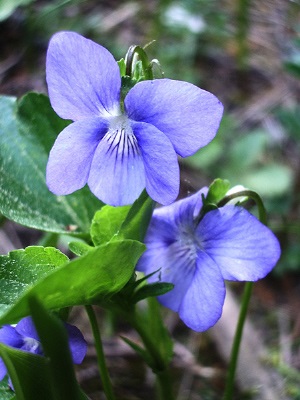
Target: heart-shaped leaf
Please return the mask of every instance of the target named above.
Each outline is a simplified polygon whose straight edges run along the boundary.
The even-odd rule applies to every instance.
[[[16,300],[27,290],[57,267],[64,265],[69,260],[66,256],[58,250],[50,247],[46,248],[38,246],[32,246],[27,248],[24,250],[16,250],[11,252],[6,256],[0,256],[0,314],[2,314],[13,305]]]
[[[23,294],[20,298],[0,319],[0,324],[13,323],[30,313],[28,299],[32,296],[39,298],[47,309],[58,309],[75,305],[90,304],[97,302],[105,301],[109,296],[119,291],[129,280],[133,273],[137,261],[145,249],[145,247],[142,243],[131,240],[124,240],[122,241],[113,241],[98,247],[88,252],[84,255],[68,263],[52,272]]]

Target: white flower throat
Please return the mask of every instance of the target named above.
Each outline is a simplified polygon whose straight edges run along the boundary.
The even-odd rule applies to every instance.
[[[118,159],[120,155],[122,159],[125,157],[127,158],[131,156],[135,157],[140,155],[140,152],[137,140],[135,136],[131,127],[130,121],[127,116],[123,115],[118,115],[109,119],[109,128],[106,134],[103,139],[108,143],[107,153],[114,153]]]
[[[29,337],[24,337],[23,339],[25,346],[26,350],[27,350],[31,352],[36,352],[36,351],[40,346],[40,342],[37,340],[33,338]]]
[[[194,232],[191,231],[187,229],[185,229],[180,232],[180,235],[178,241],[179,242],[182,249],[185,253],[185,256],[191,261],[195,261],[197,257],[197,251],[200,247],[196,237],[195,238]]]

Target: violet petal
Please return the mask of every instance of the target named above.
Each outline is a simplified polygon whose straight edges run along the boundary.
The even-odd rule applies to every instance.
[[[218,266],[208,255],[201,251],[198,252],[197,265],[192,281],[180,306],[179,311],[179,316],[187,326],[196,331],[205,331],[215,324],[221,316],[225,297],[225,287],[223,278]]]
[[[26,317],[22,319],[21,319],[19,323],[16,326],[16,332],[25,337],[33,338],[34,339],[38,341],[40,340],[37,332],[32,319],[31,317]]]
[[[159,301],[165,306],[177,312],[192,280],[195,266],[195,261],[189,258],[186,249],[182,248],[178,242],[174,242],[168,246],[155,246],[147,245],[147,251],[142,256],[138,263],[137,270],[144,272],[146,275],[158,270],[160,270],[148,279],[149,283],[158,281],[167,282],[174,284],[174,288],[170,291],[163,295],[158,297]]]
[[[9,325],[4,325],[0,330],[0,343],[16,348],[20,348],[22,346],[23,342],[22,336],[17,332],[15,328]],[[0,381],[4,378],[7,373],[7,369],[3,360],[0,357]]]
[[[132,122],[132,129],[137,139],[144,164],[146,179],[146,189],[150,197],[154,200],[164,205],[172,203],[178,195],[179,189],[179,169],[177,157],[173,147],[168,137],[161,132],[151,124]]]
[[[57,138],[51,150],[47,166],[46,177],[47,185],[50,190],[57,195],[64,195],[69,194],[83,187],[87,182],[94,153],[99,142],[107,131],[107,122],[100,118],[89,118],[71,124],[62,131]]]
[[[7,374],[7,369],[3,360],[0,357],[0,381],[4,380],[3,379]]]
[[[0,330],[0,343],[11,346],[17,348],[19,348],[22,344],[23,343],[22,336],[17,332],[15,328],[9,325],[4,325]]]
[[[196,193],[192,195],[185,198],[179,200],[168,206],[162,207],[155,210],[153,215],[153,219],[151,222],[155,221],[155,218],[159,218],[158,224],[161,224],[167,222],[172,225],[172,230],[176,229],[180,232],[185,225],[190,231],[194,231],[194,220],[198,215],[201,209],[202,205],[202,193],[204,196],[207,194],[208,188],[204,187]],[[160,231],[165,230],[158,227],[157,230],[157,234],[160,234]]]
[[[121,129],[114,132],[109,132],[100,142],[95,152],[91,166],[88,182],[90,188],[94,195],[105,203],[115,206],[119,206],[131,204],[138,198],[145,186],[145,174],[143,161],[137,141],[133,134]]]
[[[137,84],[130,90],[125,99],[125,108],[130,118],[136,121],[140,121],[149,123],[153,125],[168,136],[174,147],[177,154],[183,157],[191,155],[200,148],[208,144],[214,137],[219,126],[223,111],[223,106],[215,96],[208,92],[199,88],[192,84],[185,82],[166,79],[159,79],[151,81],[144,81]]]
[[[280,256],[280,247],[277,239],[272,232],[255,217],[246,210],[241,207],[228,205],[217,210],[214,210],[205,215],[196,230],[196,235],[202,243],[205,251],[218,265],[222,273],[224,279],[228,280],[249,281],[255,281],[264,277],[272,270]]]
[[[118,65],[109,51],[92,41],[74,32],[58,32],[51,38],[47,54],[46,71],[46,76],[50,100],[53,108],[59,116],[65,119],[70,119],[74,121],[87,117],[100,116],[105,116],[109,114],[115,114],[119,108],[121,79]]]
[[[65,326],[68,333],[69,344],[72,357],[74,363],[76,364],[80,364],[83,360],[86,354],[87,350],[87,343],[84,338],[81,332],[77,327],[67,323],[66,322]]]

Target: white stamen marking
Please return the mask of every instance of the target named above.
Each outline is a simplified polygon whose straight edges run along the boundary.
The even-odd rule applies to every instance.
[[[33,338],[29,337],[24,337],[23,340],[26,345],[26,348],[32,352],[35,352],[38,348],[40,346],[40,342]]]
[[[109,130],[103,139],[107,141],[108,145],[107,152],[111,154],[115,153],[115,161],[119,161],[123,162],[125,158],[140,156],[140,153],[136,137],[134,135],[129,121],[127,117],[123,115],[110,118]]]
[[[182,252],[187,259],[191,262],[191,265],[195,265],[194,262],[196,261],[197,257],[197,251],[199,251],[202,247],[201,243],[199,241],[195,236],[194,232],[189,229],[185,229],[183,230],[182,230],[179,237],[178,242],[182,251]]]

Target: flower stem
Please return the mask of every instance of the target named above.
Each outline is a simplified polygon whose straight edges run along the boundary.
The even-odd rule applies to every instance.
[[[258,209],[259,215],[259,219],[265,226],[267,223],[266,211],[264,205],[260,196],[254,191],[246,189],[247,190],[242,190],[238,192],[226,196],[218,203],[218,207],[221,207],[227,204],[229,201],[239,197],[248,197],[254,200]]]
[[[171,379],[168,367],[167,369],[157,373],[156,374],[158,386],[158,391],[160,400],[174,400],[174,398]]]
[[[247,313],[248,307],[252,292],[253,282],[246,282],[244,290],[242,299],[242,303],[240,311],[239,318],[235,334],[232,348],[231,353],[230,360],[226,382],[223,400],[232,400],[234,385],[235,375],[237,364],[240,346],[241,341],[242,337],[243,329]]]
[[[104,392],[106,396],[107,400],[115,400],[111,383],[106,364],[100,332],[96,318],[93,308],[89,305],[86,305],[85,307],[91,326],[95,342],[95,346],[97,354],[98,366],[102,382]]]
[[[244,325],[251,296],[253,284],[253,282],[246,282],[242,298],[242,302],[237,326],[233,342],[230,359],[223,400],[232,400],[234,385],[235,376],[239,353],[243,330]],[[262,200],[259,195],[255,192],[250,190],[244,190],[224,197],[218,204],[219,207],[223,206],[229,201],[235,198],[245,196],[253,199],[257,206],[259,215],[259,219],[263,224],[267,225],[267,220],[266,211]]]
[[[135,313],[127,318],[140,336],[149,354],[152,359],[152,367],[153,371],[156,375],[158,387],[158,391],[160,400],[174,400],[174,396],[173,391],[171,380],[169,367],[168,363],[164,360],[159,351],[157,345],[158,344],[153,341],[153,337],[149,333],[143,324],[141,324]]]

